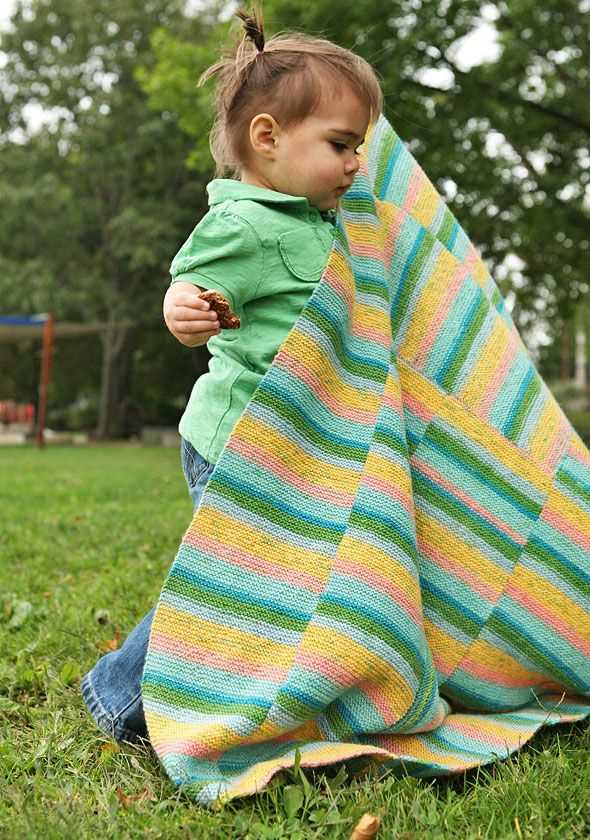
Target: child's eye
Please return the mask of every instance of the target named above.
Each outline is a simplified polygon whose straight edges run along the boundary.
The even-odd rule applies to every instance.
[[[340,153],[341,153],[347,149],[347,144],[336,141],[330,141],[332,146]]]

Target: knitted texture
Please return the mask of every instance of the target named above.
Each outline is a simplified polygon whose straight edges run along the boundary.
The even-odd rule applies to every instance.
[[[590,714],[590,455],[539,375],[484,264],[431,183],[383,116],[367,141],[360,171],[342,206],[327,269],[228,440],[163,587],[152,628],[142,687],[149,737],[169,776],[203,804],[259,791],[281,767],[323,765],[363,755],[423,776],[456,772],[510,755],[544,724],[578,720]]]

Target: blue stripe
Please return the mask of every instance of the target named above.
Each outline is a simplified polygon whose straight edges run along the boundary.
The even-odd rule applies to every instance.
[[[397,308],[400,295],[403,286],[408,273],[414,262],[415,257],[419,249],[426,234],[426,229],[421,227],[415,240],[411,251],[407,258],[400,276],[395,295],[390,310],[392,319],[394,319]]]
[[[518,409],[521,407],[525,393],[529,386],[531,380],[534,376],[535,372],[532,364],[523,380],[516,396],[514,397],[511,410],[506,418],[501,430],[505,436],[510,438],[512,431],[512,424]]]
[[[176,562],[170,572],[170,578],[185,580],[210,592],[225,595],[242,603],[269,609],[276,613],[282,614],[303,622],[309,621],[311,615],[307,612],[301,612],[293,608],[288,607],[273,600],[266,599],[261,597],[257,598],[246,593],[223,585],[220,579],[208,579],[193,572]],[[258,621],[264,621],[264,616],[257,616]]]
[[[186,683],[179,680],[173,680],[154,671],[146,670],[143,676],[143,683],[150,682],[156,685],[160,685],[177,691],[181,691],[192,697],[213,702],[219,702],[228,703],[236,705],[252,705],[257,706],[262,709],[270,709],[272,704],[269,700],[263,698],[240,695],[226,695],[220,692],[211,692],[203,690],[202,686],[197,687],[192,683]]]
[[[468,463],[461,460],[459,456],[431,437],[427,437],[425,441],[428,445],[462,468],[465,472],[469,473],[496,495],[500,497],[521,513],[524,517],[532,522],[536,520],[542,507],[542,501],[536,501],[537,510],[530,511],[517,501],[505,491],[491,484],[482,473]],[[491,464],[483,462],[498,475],[498,470]],[[530,500],[535,502],[531,491]],[[502,465],[503,470],[507,471],[506,467]],[[527,495],[521,490],[522,495]],[[477,459],[478,455],[472,455]]]
[[[331,433],[317,423],[313,421],[310,415],[297,403],[293,400],[287,397],[284,390],[280,391],[270,379],[270,377],[265,377],[259,385],[259,390],[264,391],[276,397],[278,401],[295,409],[300,418],[304,420],[306,425],[310,428],[316,431],[322,440],[332,442],[343,446],[350,451],[359,453],[364,460],[369,451],[369,446],[360,444],[357,440],[350,440]]]
[[[439,495],[447,499],[465,512],[470,519],[480,523],[484,530],[499,537],[501,541],[513,547],[519,552],[524,548],[504,533],[495,527],[471,508],[464,503],[451,493],[447,491],[438,484],[430,479],[420,472],[420,479],[428,485]],[[419,495],[419,491],[415,490],[416,495]]]
[[[463,318],[460,328],[453,339],[452,342],[432,379],[443,388],[443,381],[458,351],[465,347],[465,335],[471,324],[478,309],[479,309],[482,299],[481,290],[475,292],[473,301]],[[474,336],[471,343],[472,345],[477,336]]]
[[[443,591],[426,578],[422,577],[420,579],[421,589],[436,596],[442,601],[453,607],[455,611],[469,619],[480,629],[485,622],[486,617],[477,615],[467,608],[464,604],[460,604],[451,597],[448,591]],[[470,632],[465,628],[457,628],[462,632],[467,634]],[[439,612],[436,608],[431,606],[430,609],[434,612]],[[451,618],[446,620],[452,621]]]
[[[392,153],[389,158],[381,186],[379,196],[382,200],[387,193],[396,162],[401,153],[403,146],[402,142],[397,137],[397,141]]]

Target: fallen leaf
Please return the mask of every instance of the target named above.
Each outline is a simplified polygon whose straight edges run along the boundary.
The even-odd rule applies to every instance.
[[[157,799],[149,788],[145,787],[142,791],[136,794],[126,794],[119,788],[116,789],[115,793],[122,807],[127,809],[135,801],[140,801],[147,800],[155,802]]]
[[[95,643],[95,645],[100,651],[107,652],[114,651],[118,649],[120,640],[122,636],[121,630],[115,630],[115,635],[113,639],[107,640],[100,640]]]

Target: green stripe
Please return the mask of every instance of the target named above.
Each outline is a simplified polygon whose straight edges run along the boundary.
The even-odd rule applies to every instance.
[[[476,315],[470,323],[457,351],[442,380],[442,387],[449,392],[453,390],[458,376],[473,345],[489,312],[489,303],[486,298],[482,294]]]
[[[197,696],[191,692],[162,683],[153,681],[147,674],[142,686],[142,693],[146,696],[158,701],[180,708],[193,710],[203,713],[218,713],[224,717],[234,714],[245,717],[258,726],[262,724],[269,710],[252,704],[243,704],[233,703],[224,698],[217,701]]]
[[[451,624],[460,630],[471,638],[475,638],[478,634],[484,622],[480,624],[474,621],[454,607],[450,602],[443,599],[425,587],[421,590],[424,605],[429,607],[433,611],[445,618]]]
[[[413,260],[410,268],[404,282],[392,325],[395,330],[396,336],[400,326],[403,322],[408,308],[411,297],[418,282],[424,266],[435,244],[440,248],[440,244],[436,241],[430,232],[426,231],[425,235]]]
[[[381,193],[384,180],[390,158],[397,142],[401,142],[397,136],[391,129],[381,135],[380,140],[380,154],[377,163],[377,171],[374,186],[374,191],[377,195]]]
[[[380,639],[393,649],[409,664],[418,678],[424,667],[423,664],[413,651],[400,636],[389,631],[383,624],[373,620],[370,616],[356,608],[348,607],[326,600],[320,600],[316,610],[316,615],[324,615],[358,628],[369,635]],[[406,628],[401,627],[399,632],[406,632]]]
[[[360,293],[377,297],[386,302],[389,302],[389,291],[383,283],[375,281],[370,278],[359,278],[356,282],[356,290]]]
[[[355,361],[346,353],[342,340],[342,335],[337,331],[332,323],[317,309],[310,304],[305,311],[305,319],[312,323],[326,336],[333,348],[335,354],[343,368],[348,372],[354,375],[380,384],[384,382],[388,373],[387,367],[380,368],[375,365],[369,365]],[[324,352],[320,348],[319,352],[325,357]],[[375,345],[371,344],[371,353]]]
[[[501,534],[491,531],[483,521],[476,519],[474,515],[459,507],[459,503],[453,498],[444,497],[427,484],[424,478],[415,469],[413,476],[415,495],[424,498],[449,516],[465,526],[473,533],[479,536],[488,544],[513,563],[517,561],[521,552],[521,547],[508,542]]]
[[[442,223],[437,234],[437,238],[442,241],[445,246],[448,247],[448,243],[450,236],[455,224],[455,218],[447,206],[445,210]]]
[[[252,401],[270,408],[274,413],[291,424],[307,440],[313,443],[324,452],[333,454],[348,460],[356,461],[363,464],[367,457],[367,449],[327,439],[316,429],[309,425],[298,409],[294,406],[283,401],[276,393],[267,391],[263,381],[253,398]]]
[[[557,480],[573,492],[578,497],[590,503],[590,489],[588,489],[573,476],[562,467],[561,466],[556,475]]]
[[[563,564],[556,555],[547,551],[538,543],[533,534],[526,546],[525,552],[540,564],[552,570],[562,578],[574,589],[581,595],[582,600],[588,601],[590,595],[589,590],[588,581],[582,576],[577,574],[576,570]]]
[[[451,436],[439,423],[433,423],[426,432],[425,440],[431,439],[437,443],[446,450],[451,452],[460,459],[462,464],[474,471],[479,479],[492,486],[501,495],[507,496],[512,499],[515,505],[520,507],[527,511],[530,519],[537,519],[543,505],[539,502],[535,503],[533,499],[519,490],[503,478],[499,473],[464,446],[458,438]],[[507,466],[502,465],[505,471]]]
[[[519,406],[512,419],[506,435],[509,439],[515,441],[518,437],[527,418],[532,404],[539,393],[541,389],[541,382],[539,376],[535,373]]]
[[[353,508],[350,515],[349,523],[370,534],[376,536],[380,536],[389,542],[392,542],[399,546],[404,553],[411,559],[417,561],[416,548],[414,542],[403,538],[402,534],[399,531],[399,524],[392,522],[388,524],[378,520],[372,516],[357,509]]]
[[[521,634],[494,612],[488,620],[487,627],[490,631],[507,643],[518,653],[523,654],[542,672],[546,675],[550,675],[555,680],[559,680],[564,687],[572,686],[570,677],[561,671],[557,663],[552,659],[543,654],[538,648],[533,645]]]
[[[299,632],[303,631],[309,622],[307,618],[298,618],[281,612],[279,608],[274,609],[270,607],[258,604],[254,604],[248,599],[242,599],[237,594],[232,596],[197,584],[187,579],[173,566],[166,584],[166,591],[171,592],[189,599],[196,604],[202,604],[239,616],[263,621],[274,626]]]
[[[252,512],[294,534],[298,534],[310,539],[316,539],[336,545],[340,543],[344,532],[339,529],[331,529],[304,519],[298,514],[290,514],[282,508],[276,507],[267,501],[258,499],[248,492],[224,483],[223,478],[217,476],[209,481],[208,487],[219,495],[232,501],[242,509]],[[240,527],[238,522],[235,527]]]
[[[408,453],[406,444],[393,434],[388,433],[386,430],[381,427],[375,430],[375,432],[372,439],[373,443],[379,443],[384,445],[392,451],[407,459]]]

